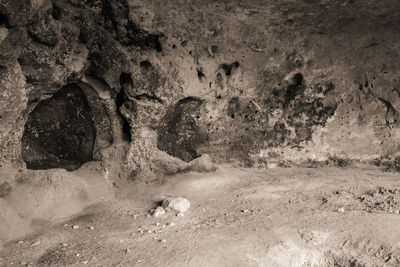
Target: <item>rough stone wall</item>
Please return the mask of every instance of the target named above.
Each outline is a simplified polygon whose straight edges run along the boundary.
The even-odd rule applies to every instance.
[[[0,0],[0,117],[0,144],[2,164],[21,164],[21,138],[28,115],[39,102],[49,98],[63,86],[71,82],[88,82],[108,104],[109,114],[114,136],[121,132],[122,119],[129,123],[131,139],[129,151],[125,156],[124,168],[133,177],[152,173],[152,161],[159,158],[159,148],[184,160],[190,159],[182,154],[200,155],[207,152],[214,160],[242,162],[246,165],[261,166],[282,161],[323,160],[330,155],[366,160],[382,155],[396,153],[400,148],[398,111],[400,107],[399,75],[400,3],[394,0],[374,1],[367,0],[351,1],[309,0],[264,1],[258,0],[238,1],[86,0],[35,0],[13,1]],[[201,112],[189,105],[181,118],[167,119],[180,101],[189,97],[203,101]],[[172,129],[177,119],[179,132],[175,134],[177,146],[161,144],[159,134],[166,135],[165,129]]]

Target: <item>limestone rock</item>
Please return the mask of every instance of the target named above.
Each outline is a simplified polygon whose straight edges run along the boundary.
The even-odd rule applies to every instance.
[[[190,201],[184,198],[180,197],[176,198],[168,198],[164,200],[163,201],[162,206],[165,210],[169,212],[174,211],[180,213],[184,213],[189,209],[190,205]]]
[[[158,207],[152,211],[152,216],[155,217],[159,217],[163,215],[164,213],[165,215],[166,210],[165,212],[164,208],[159,206],[160,207]]]

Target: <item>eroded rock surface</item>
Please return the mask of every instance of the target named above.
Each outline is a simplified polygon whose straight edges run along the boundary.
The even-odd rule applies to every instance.
[[[82,155],[93,153],[95,160],[111,160],[118,153],[123,153],[121,167],[131,178],[153,174],[151,161],[156,158],[159,149],[187,163],[205,153],[217,162],[238,162],[247,166],[264,166],[278,162],[302,162],[310,159],[323,161],[332,156],[363,160],[368,160],[397,153],[400,149],[399,112],[400,107],[399,80],[400,60],[398,52],[400,35],[398,31],[400,4],[394,0],[374,1],[282,1],[274,2],[253,0],[212,2],[208,1],[189,2],[152,0],[84,1],[51,0],[41,1],[27,0],[22,2],[1,0],[0,5],[0,60],[1,126],[0,135],[1,161],[3,165],[22,166],[21,142],[25,124],[34,108],[55,95],[66,84],[96,80],[97,97],[86,96],[91,107],[95,134],[94,152],[82,145]],[[118,149],[120,142],[129,142],[129,149]],[[112,146],[115,153],[103,153],[104,149]]]

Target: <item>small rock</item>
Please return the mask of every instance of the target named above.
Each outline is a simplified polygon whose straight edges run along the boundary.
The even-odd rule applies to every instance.
[[[79,226],[78,225],[74,225],[73,227],[72,225],[72,229],[79,229]]]
[[[345,213],[345,211],[344,207],[342,207],[338,209],[338,212],[341,213]]]
[[[86,260],[81,262],[83,263],[82,264],[86,265],[87,263],[88,265],[88,261]]]
[[[21,244],[25,242],[21,240],[20,240],[16,243]]]
[[[241,210],[243,213],[248,213],[250,211],[247,209]]]
[[[130,253],[132,251],[130,249],[126,249],[125,251],[126,253]]]
[[[92,226],[90,226],[89,229],[92,230],[95,228]]]
[[[149,233],[149,234],[153,232],[150,230],[148,230],[147,233]]]
[[[161,239],[160,242],[164,243],[168,242],[164,239]]]
[[[76,253],[75,257],[76,255],[76,257],[80,257],[80,253]]]
[[[62,225],[65,227],[66,227],[69,225],[67,224]]]
[[[31,244],[31,247],[39,246],[38,245],[42,242],[38,240],[34,242]]]
[[[170,198],[163,200],[162,208],[163,207],[166,211],[175,211],[180,213],[184,213],[185,212],[189,209],[190,205],[190,201],[184,198],[180,197],[176,198]]]
[[[181,212],[176,215],[178,217],[184,217],[184,213]]]
[[[157,221],[156,226],[160,226],[160,222],[159,224]]]
[[[174,222],[170,222],[168,223],[167,224],[167,225],[172,226],[176,225],[175,224]]]
[[[155,217],[159,217],[163,215],[164,213],[165,215],[165,211],[164,208],[159,206],[160,207],[158,207],[155,209],[154,210],[152,213],[152,216]]]

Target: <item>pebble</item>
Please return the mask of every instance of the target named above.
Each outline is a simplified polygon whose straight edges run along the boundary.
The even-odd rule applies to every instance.
[[[149,234],[153,232],[150,230],[148,230],[147,233],[149,233]]]
[[[243,213],[248,213],[250,211],[247,209],[241,210]]]
[[[181,212],[176,215],[178,217],[184,217],[184,213]]]
[[[38,240],[34,242],[31,244],[31,247],[39,246],[38,245],[42,242]]]
[[[74,225],[73,227],[72,225],[72,229],[79,229],[79,226],[78,225]]]
[[[162,207],[168,211],[175,211],[181,213],[183,213],[187,211],[190,207],[190,201],[184,198],[180,197],[176,198],[168,198],[164,200],[163,201]]]
[[[160,242],[164,243],[168,242],[164,239],[161,239]]]
[[[170,222],[168,223],[167,224],[167,225],[172,226],[176,225],[175,224],[174,222]]]
[[[125,251],[126,253],[130,253],[132,251],[130,249],[126,249]]]
[[[345,213],[345,211],[344,207],[342,207],[338,209],[338,212],[341,213]]]
[[[88,265],[88,261],[86,260],[81,262],[83,263],[82,264],[86,265],[87,263]]]
[[[69,225],[67,224],[62,225],[65,227],[66,227]]]
[[[76,255],[76,257],[80,257],[80,253],[76,253],[75,257]]]
[[[25,242],[21,240],[20,240],[16,243],[21,244]]]
[[[92,226],[90,226],[89,229],[92,230],[95,228]]]

